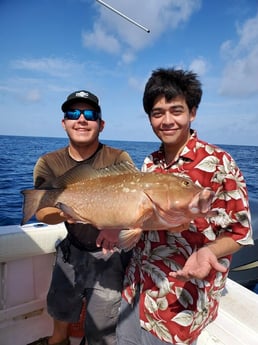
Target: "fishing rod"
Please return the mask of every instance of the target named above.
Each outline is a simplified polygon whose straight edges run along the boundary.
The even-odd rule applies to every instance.
[[[138,23],[132,19],[125,15],[119,11],[115,9],[101,0],[95,0],[98,2],[103,5],[109,9],[122,17],[135,25],[142,29],[148,33],[150,33],[150,30]]]

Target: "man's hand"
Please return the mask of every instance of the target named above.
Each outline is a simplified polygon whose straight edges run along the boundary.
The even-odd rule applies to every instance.
[[[97,247],[102,247],[102,252],[105,254],[109,252],[113,252],[116,247],[117,247],[118,243],[118,237],[121,230],[113,229],[101,229],[96,241],[96,242]]]
[[[204,279],[210,272],[212,268],[220,272],[226,272],[227,268],[218,262],[217,258],[213,252],[207,246],[201,248],[192,254],[188,259],[182,269],[175,272],[170,272],[169,275],[179,279],[183,281],[187,281],[193,278]]]

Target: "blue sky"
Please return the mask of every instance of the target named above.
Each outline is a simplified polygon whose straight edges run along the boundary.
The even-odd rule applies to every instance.
[[[154,69],[161,67],[175,67],[189,69],[199,74],[203,87],[204,94],[193,126],[201,138],[215,144],[258,145],[258,0],[106,0],[105,2],[149,29],[148,33],[125,20],[95,0],[0,0],[0,107],[1,119],[0,134],[57,137],[65,137],[61,124],[62,115],[60,107],[68,94],[75,90],[84,89],[94,92],[99,96],[106,125],[100,138],[112,140],[156,141],[142,107],[142,96],[145,83]]]

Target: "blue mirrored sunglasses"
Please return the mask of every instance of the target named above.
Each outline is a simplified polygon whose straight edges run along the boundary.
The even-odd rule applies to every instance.
[[[69,110],[65,112],[64,113],[64,117],[65,119],[74,120],[78,120],[81,115],[82,114],[87,121],[96,121],[101,118],[101,114],[98,111],[90,109],[82,110],[76,109],[74,110]]]

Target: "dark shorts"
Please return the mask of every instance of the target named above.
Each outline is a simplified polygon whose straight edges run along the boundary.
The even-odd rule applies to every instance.
[[[63,252],[62,242],[57,248],[56,261],[54,266],[51,284],[47,297],[48,313],[55,319],[70,322],[78,322],[84,297],[86,302],[86,317],[85,321],[86,337],[89,344],[107,345],[116,344],[115,331],[121,299],[121,292],[124,274],[124,266],[119,251],[105,255],[101,251],[93,252],[81,251],[69,243],[69,255]],[[67,260],[63,260],[65,256]]]

